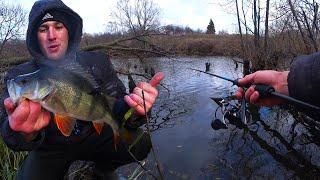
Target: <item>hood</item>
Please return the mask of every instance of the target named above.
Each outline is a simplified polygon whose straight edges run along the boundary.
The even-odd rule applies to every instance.
[[[66,16],[71,25],[68,31],[69,35],[69,39],[68,48],[65,58],[66,59],[70,58],[75,56],[76,51],[79,50],[79,45],[81,40],[82,34],[82,28],[83,26],[81,17],[75,12],[70,8],[64,4],[61,0],[40,0],[35,2],[30,12],[29,17],[29,21],[26,39],[26,43],[29,51],[32,56],[33,56],[35,61],[38,62],[45,61],[46,59],[39,47],[37,36],[37,31],[39,22],[46,13],[47,11],[51,10],[55,10],[63,12]]]

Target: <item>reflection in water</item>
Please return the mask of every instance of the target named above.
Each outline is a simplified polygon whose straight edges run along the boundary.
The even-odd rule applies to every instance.
[[[253,116],[253,122],[241,129],[231,125],[225,130],[213,131],[210,126],[217,105],[209,97],[216,97],[227,96],[237,88],[231,87],[231,83],[201,73],[193,72],[190,68],[205,70],[206,63],[210,63],[210,72],[233,79],[241,77],[241,66],[235,70],[235,65],[232,60],[225,58],[208,58],[189,58],[169,59],[161,58],[142,60],[113,60],[116,70],[127,73],[133,73],[134,82],[146,81],[145,77],[135,75],[152,69],[156,72],[162,71],[167,75],[162,83],[164,87],[159,87],[160,96],[152,110],[150,121],[153,143],[165,174],[166,179],[210,179],[219,178],[254,179],[258,178],[283,179],[296,177],[307,178],[319,177],[320,156],[319,149],[319,124],[298,113],[293,110],[271,109],[264,108],[251,110]],[[132,164],[120,170],[121,174],[130,175],[137,164]],[[148,159],[147,168],[151,170],[156,169],[151,155]],[[127,85],[128,81],[127,75],[119,75],[123,82]]]

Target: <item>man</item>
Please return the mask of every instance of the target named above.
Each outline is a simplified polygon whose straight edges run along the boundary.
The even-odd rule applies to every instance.
[[[7,90],[3,96],[5,109],[2,107],[1,116],[1,134],[5,143],[10,148],[17,151],[30,151],[18,173],[17,179],[62,179],[71,163],[76,160],[85,160],[94,161],[98,170],[103,172],[112,171],[120,166],[135,161],[127,150],[129,145],[121,141],[115,151],[112,140],[113,136],[110,126],[104,126],[102,132],[99,136],[95,131],[91,123],[81,121],[77,121],[76,127],[70,136],[66,137],[61,134],[52,120],[52,115],[37,103],[27,100],[23,100],[16,107],[8,96]],[[19,75],[33,72],[39,68],[42,64],[51,64],[60,63],[66,61],[75,60],[92,74],[103,93],[116,97],[118,99],[113,108],[113,113],[117,120],[121,122],[125,113],[131,107],[135,109],[135,114],[125,126],[136,132],[136,124],[141,124],[145,112],[143,107],[142,90],[145,92],[146,109],[148,113],[159,93],[155,87],[164,77],[163,73],[157,73],[149,83],[143,82],[138,85],[130,95],[126,95],[124,86],[118,78],[108,57],[101,53],[85,52],[79,52],[79,45],[82,34],[82,20],[80,16],[68,7],[61,0],[42,0],[34,3],[30,13],[26,41],[28,49],[33,59],[8,71],[5,80],[11,79]],[[145,135],[140,142],[134,147],[132,151],[135,157],[139,160],[144,159],[147,155],[150,149],[150,139]]]
[[[243,85],[250,84],[265,84],[274,87],[276,91],[285,95],[289,95],[295,98],[320,107],[320,96],[318,92],[320,89],[320,53],[315,53],[310,55],[298,57],[294,63],[290,66],[290,71],[286,71],[282,72],[267,70],[263,71],[258,71],[252,74],[246,76],[242,79],[239,80],[239,83]],[[265,106],[271,106],[283,103],[283,100],[275,98],[265,98],[263,99],[259,98],[259,93],[255,91],[253,87],[249,87],[245,93],[242,88],[239,88],[236,94],[239,99],[245,96],[246,100],[251,103],[260,105]]]

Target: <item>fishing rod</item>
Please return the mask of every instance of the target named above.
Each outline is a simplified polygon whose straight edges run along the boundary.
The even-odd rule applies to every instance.
[[[262,84],[253,84],[254,89],[259,92],[259,94],[261,98],[271,97],[275,97],[279,98],[296,105],[302,108],[308,109],[314,111],[318,113],[320,113],[320,107],[313,105],[297,99],[291,97],[280,93],[276,92],[274,88],[270,86]],[[245,89],[250,87],[250,85],[243,85],[239,84],[238,79],[235,80],[224,77],[211,73],[203,71],[196,69],[190,68],[193,70],[210,75],[233,83],[233,85],[235,85],[239,87],[245,88]]]

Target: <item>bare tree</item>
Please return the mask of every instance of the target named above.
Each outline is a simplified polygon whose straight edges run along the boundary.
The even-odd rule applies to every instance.
[[[307,49],[310,49],[310,47],[305,36],[305,34],[302,28],[302,26],[297,13],[296,12],[295,8],[291,0],[288,0],[288,3],[290,7],[290,9],[295,20],[298,27],[300,33],[303,39]]]
[[[291,27],[291,30],[298,30],[303,41],[303,43],[307,51],[307,53],[311,53],[319,50],[318,44],[319,28],[319,18],[318,20],[319,14],[319,0],[287,0],[287,6],[291,8],[289,10],[290,14],[288,16],[290,20],[290,17],[293,21],[288,21],[288,26]]]
[[[131,32],[135,34],[136,34],[153,31],[157,29],[160,25],[159,18],[160,14],[160,10],[158,6],[152,1],[154,0],[118,0],[117,3],[116,9],[111,14],[111,16],[114,20],[113,25],[116,25],[115,24],[119,27],[121,27],[117,29],[121,29],[124,31]]]
[[[265,53],[267,53],[268,45],[268,41],[269,35],[268,37],[269,33],[269,14],[270,0],[266,0],[266,9],[265,24],[265,36],[264,41]]]
[[[7,5],[4,1],[0,0],[0,56],[2,56],[4,47],[7,42],[14,39],[21,37],[21,32],[23,27],[25,23],[26,12],[22,9],[20,5],[15,5],[17,6],[11,5]]]

